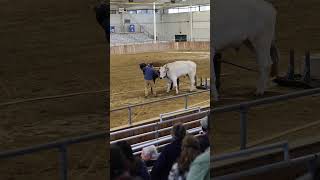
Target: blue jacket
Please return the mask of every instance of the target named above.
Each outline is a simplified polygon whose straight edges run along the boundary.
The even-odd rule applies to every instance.
[[[173,165],[177,160],[179,157],[181,152],[181,148],[182,142],[178,140],[176,140],[171,143],[165,146],[157,160],[154,164],[154,165],[150,174],[152,180],[168,180],[168,177],[171,169]]]
[[[144,79],[147,80],[153,80],[155,75],[157,75],[157,73],[152,67],[146,66],[146,68],[145,66],[143,70],[144,72]]]

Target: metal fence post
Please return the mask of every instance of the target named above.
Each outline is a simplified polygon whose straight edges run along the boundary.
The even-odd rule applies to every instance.
[[[304,82],[309,83],[311,81],[310,66],[310,53],[308,50],[305,54],[305,67],[304,71],[303,80]]]
[[[130,127],[132,124],[132,108],[130,104],[128,107],[128,121]]]
[[[310,160],[308,163],[308,169],[310,174],[312,178],[310,179],[315,180],[316,180],[317,163],[317,156],[315,156],[315,158]]]
[[[287,142],[286,145],[285,143],[283,149],[284,147],[284,160],[289,160],[290,159],[289,152],[289,146]]]
[[[185,95],[185,109],[189,108],[188,107],[188,95]]]
[[[290,55],[289,64],[288,73],[287,75],[289,80],[294,80],[294,50],[292,49],[290,49]]]
[[[68,169],[67,154],[67,149],[65,144],[62,144],[59,149],[60,153],[60,180],[67,180],[68,176],[67,171],[68,173]]]
[[[246,149],[247,137],[247,119],[248,107],[241,107],[240,110],[240,150],[242,150]]]

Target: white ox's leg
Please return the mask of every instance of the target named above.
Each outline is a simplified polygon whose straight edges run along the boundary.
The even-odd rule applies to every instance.
[[[172,81],[168,78],[167,81],[167,91],[165,92],[169,93],[170,91],[170,89]]]
[[[195,90],[195,72],[191,72],[193,73],[188,74],[190,81],[190,90],[191,92]]]
[[[265,38],[261,37],[260,39],[255,42],[254,41],[256,52],[257,58],[257,62],[259,66],[260,76],[257,83],[257,89],[255,95],[259,96],[264,94],[265,91],[268,85],[270,70],[270,69],[272,62],[270,54],[271,40],[271,38]]]
[[[179,93],[177,83],[177,77],[172,77],[173,86],[176,90],[176,94],[178,94]]]

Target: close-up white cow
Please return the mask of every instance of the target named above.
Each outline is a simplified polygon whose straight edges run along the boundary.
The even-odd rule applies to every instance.
[[[173,86],[175,89],[177,94],[179,93],[177,83],[177,79],[182,76],[187,75],[189,75],[188,76],[190,80],[190,91],[192,91],[195,89],[195,85],[196,67],[197,67],[196,63],[195,63],[191,61],[176,61],[174,62],[165,64],[165,65],[160,68],[160,76],[159,74],[160,79],[166,78],[168,81],[167,94],[170,90],[171,81],[172,83],[173,81]]]
[[[233,48],[237,49],[244,44],[256,54],[256,59],[258,64],[260,75],[257,85],[256,95],[263,95],[267,87],[269,76],[277,76],[277,65],[279,57],[275,42],[275,33],[276,17],[277,13],[275,8],[270,3],[263,0],[215,0],[213,4],[213,10],[211,13],[212,22],[211,20],[211,37],[213,54],[219,53],[228,48]],[[269,72],[272,65],[272,73]],[[215,86],[215,75],[214,77],[214,88]],[[218,94],[214,95],[218,97]]]

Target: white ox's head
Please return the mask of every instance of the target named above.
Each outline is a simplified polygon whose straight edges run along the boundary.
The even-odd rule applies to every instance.
[[[160,79],[165,78],[167,77],[167,73],[169,69],[167,66],[168,65],[165,65],[161,67],[159,71],[159,77]]]

